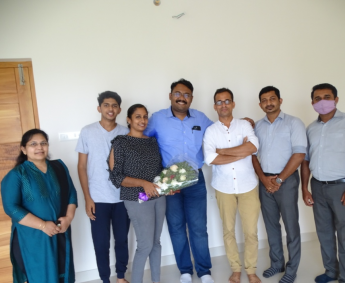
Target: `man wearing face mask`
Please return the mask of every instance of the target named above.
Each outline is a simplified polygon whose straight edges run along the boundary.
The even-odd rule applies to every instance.
[[[320,283],[325,283],[338,279],[339,282],[345,282],[345,169],[344,163],[345,157],[345,144],[344,140],[345,132],[345,113],[336,109],[336,104],[338,103],[337,90],[333,85],[326,83],[314,86],[311,95],[313,108],[319,115],[316,121],[310,124],[307,129],[308,147],[307,154],[301,166],[301,175],[303,199],[307,206],[313,207],[314,217],[318,236],[321,246],[321,251],[325,272],[315,278],[315,282]],[[310,173],[312,174],[311,183],[311,194],[308,190],[308,184]],[[337,250],[336,237],[338,242],[338,259],[337,256]]]

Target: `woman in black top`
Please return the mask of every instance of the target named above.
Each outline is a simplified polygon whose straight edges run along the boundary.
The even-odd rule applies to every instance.
[[[126,135],[121,135],[116,137],[112,142],[112,148],[109,159],[110,174],[110,178],[112,182],[117,188],[121,188],[120,199],[123,200],[129,216],[132,222],[137,238],[137,248],[133,262],[131,283],[142,283],[145,264],[149,255],[152,282],[160,282],[160,274],[161,252],[160,237],[162,230],[166,207],[165,196],[159,196],[157,190],[158,186],[152,183],[154,178],[162,171],[161,158],[157,142],[154,137],[149,138],[143,134],[148,122],[148,113],[146,108],[140,104],[135,104],[128,109],[127,116],[127,122],[131,131]],[[150,200],[139,204],[138,198],[140,192],[145,192]]]

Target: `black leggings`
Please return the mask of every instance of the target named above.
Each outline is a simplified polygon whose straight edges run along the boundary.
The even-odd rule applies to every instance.
[[[12,250],[14,258],[16,262],[23,274],[25,274],[25,276],[27,276],[23,260],[20,248],[19,243],[17,232],[17,230],[15,229],[13,234],[12,243]]]

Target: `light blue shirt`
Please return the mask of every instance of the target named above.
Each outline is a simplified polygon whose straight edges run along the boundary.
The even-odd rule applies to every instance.
[[[303,123],[299,118],[286,114],[281,111],[273,123],[268,120],[267,116],[257,122],[255,128],[255,133],[259,140],[260,147],[258,153],[262,170],[266,173],[281,173],[292,155],[296,153],[302,153],[306,154],[307,150],[307,140],[305,127]]]
[[[204,159],[202,148],[203,137],[205,131],[213,122],[203,113],[194,109],[189,109],[189,113],[182,121],[173,115],[171,108],[161,110],[152,114],[144,134],[148,136],[154,136],[157,140],[162,157],[164,167],[165,167],[178,157],[182,158],[187,161],[190,161],[196,164],[198,168],[202,168]]]
[[[345,114],[337,109],[333,118],[326,123],[325,123],[318,119],[309,125],[307,129],[308,145],[308,153],[305,158],[308,161],[310,161],[309,167],[314,178],[320,181],[330,181],[345,178]]]
[[[116,189],[116,188],[109,179],[108,165],[107,160],[109,156],[111,148],[111,141],[118,135],[125,135],[129,132],[128,128],[118,124],[114,129],[109,132],[103,128],[99,121],[86,126],[81,130],[77,145],[75,150],[80,153],[87,154],[87,168],[88,184],[91,197],[95,203],[116,203],[121,202],[120,197],[120,189]]]

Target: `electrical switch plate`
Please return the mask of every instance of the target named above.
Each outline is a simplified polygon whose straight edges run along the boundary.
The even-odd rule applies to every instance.
[[[67,132],[63,133],[59,133],[59,140],[62,141],[75,140],[79,138],[79,136],[80,132]]]

